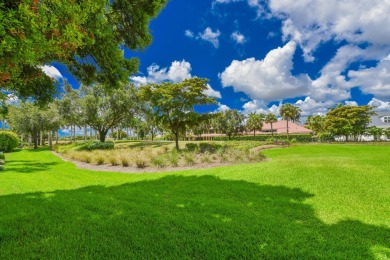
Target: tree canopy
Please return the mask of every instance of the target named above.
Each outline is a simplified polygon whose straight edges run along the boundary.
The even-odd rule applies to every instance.
[[[284,104],[280,109],[280,115],[286,120],[287,128],[287,138],[289,138],[289,129],[288,122],[291,121],[298,121],[300,117],[301,110],[299,108],[288,103],[286,104]]]
[[[53,80],[42,71],[41,67],[52,62],[61,62],[80,80],[87,85],[97,82],[111,87],[118,86],[120,81],[126,81],[130,74],[137,71],[138,63],[136,59],[125,59],[123,47],[135,50],[141,50],[151,43],[152,38],[148,28],[150,20],[156,16],[166,4],[167,0],[80,0],[76,1],[72,0],[5,0],[0,3],[0,85],[3,90],[14,92],[20,97],[32,97],[38,100],[49,100],[56,90]]]
[[[246,128],[251,131],[253,131],[254,137],[255,135],[255,131],[257,130],[261,130],[262,126],[263,126],[264,118],[265,117],[264,114],[258,114],[254,112],[252,113],[250,113],[246,122]]]
[[[225,110],[227,111],[219,112],[216,117],[215,123],[216,128],[221,132],[227,135],[229,140],[230,140],[232,136],[236,135],[243,128],[244,116],[245,115],[241,114],[238,110]]]
[[[149,102],[154,112],[156,120],[162,124],[165,127],[175,136],[176,148],[179,149],[179,145],[178,142],[180,133],[185,132],[186,128],[194,122],[199,122],[202,116],[195,112],[194,111],[194,105],[206,105],[216,103],[215,98],[209,97],[203,92],[208,89],[207,82],[209,80],[195,77],[196,78],[185,79],[184,81],[176,83],[170,82],[165,82],[158,84],[153,84],[142,86],[140,88],[140,96],[142,101]]]

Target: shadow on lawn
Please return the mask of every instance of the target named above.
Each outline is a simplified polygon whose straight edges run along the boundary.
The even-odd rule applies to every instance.
[[[38,162],[33,162],[30,160],[10,160],[12,161],[7,161],[7,163],[4,172],[11,171],[15,171],[21,173],[29,173],[38,172],[50,169],[51,167],[60,164],[57,162],[48,162],[44,163]]]
[[[140,182],[111,187],[94,186],[68,191],[56,191],[52,193],[36,193],[2,196],[0,200],[0,259],[27,258],[66,258],[70,259],[87,258],[194,258],[198,259],[213,258],[328,258],[371,259],[375,257],[390,257],[390,232],[389,228],[370,225],[357,221],[347,220],[331,225],[327,225],[317,218],[311,205],[304,204],[304,200],[313,196],[298,189],[292,189],[280,186],[259,186],[248,182],[223,180],[210,176],[194,177],[169,176],[157,180]]]

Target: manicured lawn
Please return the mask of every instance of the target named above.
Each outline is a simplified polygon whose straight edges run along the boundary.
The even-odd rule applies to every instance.
[[[7,154],[6,170],[0,173],[0,259],[38,259],[123,258],[127,259],[150,258],[213,258],[281,258],[300,259],[305,258],[390,259],[390,145],[303,145],[284,149],[269,150],[264,153],[272,160],[267,162],[209,169],[166,173],[136,175],[80,170],[56,157],[46,150],[33,151],[25,150]]]

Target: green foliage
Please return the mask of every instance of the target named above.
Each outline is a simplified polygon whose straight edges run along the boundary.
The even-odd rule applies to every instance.
[[[0,151],[9,152],[13,151],[18,145],[20,142],[18,135],[10,131],[0,131]]]
[[[91,141],[93,142],[88,142],[76,145],[75,151],[76,150],[85,150],[89,151],[96,150],[107,150],[114,149],[115,144],[111,141],[102,142],[96,141]]]
[[[141,50],[152,42],[152,38],[148,27],[151,19],[157,16],[167,2],[166,0],[117,0],[113,1],[99,0],[81,0],[77,1],[69,0],[35,0],[13,1],[6,0],[0,3],[0,86],[5,89],[13,91],[20,97],[32,97],[37,100],[49,100],[56,91],[55,81],[42,72],[41,66],[55,61],[64,64],[73,75],[83,83],[88,85],[95,81],[110,86],[116,86],[122,81],[127,81],[129,76],[138,70],[138,60],[125,58],[122,45],[132,50]]]
[[[274,133],[273,128],[273,123],[276,123],[277,122],[277,118],[275,114],[271,113],[267,114],[264,121],[265,123],[269,123],[271,126],[271,131],[272,135],[274,134],[273,131]]]
[[[297,121],[299,120],[301,111],[300,108],[294,106],[288,103],[287,103],[283,105],[282,106],[280,109],[280,115],[286,120],[287,128],[287,139],[289,139],[289,129],[288,122],[291,121]]]
[[[239,132],[243,130],[244,115],[242,114],[237,110],[228,110],[221,112],[217,113],[214,121],[215,127],[218,131],[223,133],[226,134],[229,140]]]
[[[185,147],[187,148],[185,149],[191,152],[194,152],[199,150],[199,147],[197,143],[186,143]]]
[[[371,119],[371,116],[377,114],[373,111],[374,107],[370,106],[338,106],[330,111],[326,114],[325,127],[326,131],[327,131],[335,136],[344,136],[347,142],[352,135],[356,142],[359,136],[364,134]]]
[[[158,168],[162,168],[166,166],[166,162],[164,157],[162,156],[156,156],[151,159],[151,164],[156,167]]]
[[[4,159],[0,159],[0,165],[4,165],[6,162]]]
[[[0,165],[0,171],[3,171],[5,169],[5,165]]]
[[[241,136],[236,136],[232,138],[231,137],[231,141],[245,141],[243,140],[250,141],[267,141],[272,140],[274,141],[283,139],[287,139],[287,135],[274,135],[271,139],[269,135],[258,135],[254,136],[246,135],[239,135]],[[297,142],[311,142],[313,137],[309,134],[295,134],[291,135],[290,133],[289,137],[292,138],[296,139]],[[219,137],[214,137],[213,140],[218,141],[229,141],[228,137],[221,136]]]
[[[184,154],[184,160],[186,165],[189,166],[193,166],[195,163],[195,154],[191,152],[187,152],[185,153]]]
[[[4,152],[0,151],[0,159],[1,159],[5,160],[5,156]]]
[[[315,115],[317,116],[309,116],[306,121],[306,123],[307,127],[313,131],[315,135],[322,133],[325,131],[325,116],[319,115]]]
[[[246,129],[252,131],[253,131],[254,135],[256,130],[261,130],[261,128],[262,128],[265,115],[263,114],[257,114],[254,112],[250,114],[246,122]]]
[[[373,136],[374,140],[375,141],[379,141],[381,137],[384,133],[384,129],[374,126],[367,128],[367,132],[368,134]]]
[[[199,151],[200,153],[204,153],[208,152],[209,153],[213,153],[217,152],[217,150],[221,149],[223,146],[221,144],[215,143],[205,143],[203,142],[199,144]]]
[[[178,142],[180,133],[185,133],[188,126],[191,126],[203,120],[208,115],[200,115],[194,111],[194,105],[207,105],[216,103],[215,98],[208,97],[204,92],[208,89],[207,79],[196,78],[185,79],[184,81],[176,83],[170,82],[165,82],[158,84],[153,84],[141,86],[139,95],[142,101],[149,103],[154,115],[154,119],[171,132],[175,137],[176,149],[180,149]]]
[[[323,142],[333,142],[335,141],[335,137],[330,133],[320,133],[318,136],[318,141]]]
[[[170,166],[175,167],[177,167],[179,162],[179,153],[177,151],[173,151],[171,152],[167,155],[167,159],[170,165]]]

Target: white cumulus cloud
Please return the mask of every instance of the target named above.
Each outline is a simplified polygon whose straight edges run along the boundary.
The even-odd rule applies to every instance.
[[[307,94],[312,80],[305,74],[294,76],[290,73],[293,67],[292,59],[296,48],[295,42],[289,42],[284,46],[270,51],[263,60],[258,60],[251,58],[241,61],[233,60],[230,66],[228,67],[219,75],[222,83],[223,87],[227,87],[232,86],[235,91],[242,91],[253,99],[270,101],[275,100],[281,100],[287,98],[291,98]]]
[[[246,39],[244,35],[236,31],[237,32],[233,32],[231,35],[231,39],[232,39],[238,44],[244,44],[246,41]]]
[[[377,111],[390,111],[390,102],[384,101],[374,98],[368,103],[368,105],[377,107],[374,109]]]
[[[45,65],[41,67],[42,71],[48,76],[54,79],[58,80],[64,77],[62,75],[56,67],[49,65]]]

